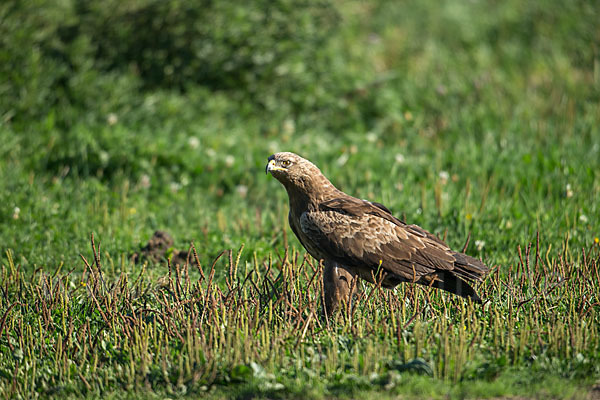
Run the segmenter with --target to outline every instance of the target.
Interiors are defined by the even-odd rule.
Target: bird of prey
[[[395,217],[384,205],[353,197],[337,189],[313,163],[293,153],[281,152],[269,156],[266,171],[283,184],[289,196],[289,224],[304,248],[317,260],[323,260],[324,312],[330,316],[341,301],[349,301],[355,286],[351,281],[357,276],[372,283],[381,282],[382,287],[391,288],[403,282],[412,282],[438,288],[481,303],[481,299],[468,283],[481,280],[490,271],[482,261],[462,253],[453,251],[439,238],[416,225],[409,225]]]

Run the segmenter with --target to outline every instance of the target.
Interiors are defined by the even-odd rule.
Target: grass
[[[40,118],[11,121],[12,111],[0,110],[0,395],[4,397],[155,397],[192,395],[213,398],[357,398],[494,398],[512,396],[531,398],[587,398],[600,376],[599,308],[600,214],[600,81],[595,47],[597,6],[591,4],[538,6],[536,2],[464,3],[460,1],[391,3],[338,1],[341,25],[318,55],[329,57],[328,71],[305,100],[316,105],[295,113],[284,100],[260,107],[235,93],[191,86],[185,93],[163,89],[142,90],[124,80],[102,77],[102,90],[86,96],[88,108],[70,107],[61,102]],[[279,150],[292,150],[314,161],[338,187],[355,196],[381,202],[398,215],[445,238],[453,248],[460,249],[471,235],[466,253],[482,258],[494,271],[479,289],[486,301],[482,307],[410,284],[389,292],[366,284],[354,305],[332,322],[320,318],[320,268],[305,253],[287,226],[287,197],[279,183],[263,174],[267,156]],[[158,228],[173,234],[176,249],[187,251],[194,242],[188,264],[176,266],[166,262],[134,264],[130,259]],[[339,89],[321,103],[318,84]]]
[[[84,267],[83,277],[75,277],[70,273],[36,271],[32,276],[25,276],[13,262],[11,252],[0,282],[4,289],[2,318],[4,395],[11,397],[18,393],[28,397],[33,394],[84,395],[117,387],[130,391],[171,394],[202,393],[219,386],[242,396],[247,393],[275,396],[282,393],[299,397],[318,397],[323,392],[341,396],[354,395],[362,391],[437,396],[446,391],[453,397],[472,396],[500,396],[507,392],[530,394],[523,384],[534,384],[533,391],[541,397],[578,394],[575,387],[566,392],[562,381],[574,379],[590,383],[598,372],[597,301],[600,253],[598,245],[582,255],[583,263],[568,262],[568,249],[557,259],[542,260],[543,248],[527,249],[522,262],[502,276],[497,269],[480,289],[489,301],[482,307],[410,285],[389,292],[376,285],[363,288],[357,299],[333,320],[320,317],[321,268],[295,251],[265,262],[241,263],[243,250],[224,252],[209,266],[201,266],[194,246],[189,251],[190,262],[170,267],[167,274],[159,277],[145,267],[120,273],[111,280],[105,274],[114,267],[102,260],[100,249],[92,237],[92,250],[81,256]],[[412,373],[440,380],[440,386],[431,387]],[[214,278],[218,269],[226,272],[223,286]],[[529,371],[527,375],[515,374],[521,367]],[[534,377],[542,377],[543,385],[535,384]]]

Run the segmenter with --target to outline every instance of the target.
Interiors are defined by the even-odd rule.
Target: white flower
[[[114,125],[118,122],[118,118],[116,114],[114,113],[109,113],[107,117],[107,122],[110,126]]]
[[[349,156],[347,153],[343,153],[337,160],[336,162],[340,167],[345,165],[349,158]]]
[[[188,138],[188,144],[192,149],[196,149],[198,148],[200,144],[200,140],[197,137],[193,136]]]
[[[139,182],[139,186],[146,189],[150,187],[151,186],[151,182],[150,178],[147,174],[143,174],[140,178]]]
[[[225,164],[227,167],[231,167],[234,165],[235,161],[235,159],[233,155],[227,155],[224,160]]]
[[[366,138],[368,142],[374,143],[377,139],[377,134],[373,132],[369,132],[366,134]]]
[[[395,155],[395,162],[399,164],[403,164],[405,161],[405,156],[403,154],[399,153]]]
[[[440,181],[442,184],[446,184],[448,181],[449,177],[449,173],[446,171],[440,171],[439,174]]]
[[[180,182],[182,186],[186,186],[189,185],[190,181],[190,179],[188,175],[187,174],[183,174],[180,179]]]
[[[18,207],[14,207],[12,218],[16,220],[17,219],[19,218],[20,212],[20,208]]]
[[[475,243],[475,245],[478,251],[480,251],[484,248],[485,244],[485,241],[481,240],[476,240]]]
[[[216,151],[214,149],[210,148],[209,147],[206,151],[207,156],[211,158],[215,157],[216,155]]]
[[[565,194],[567,198],[571,198],[573,196],[573,192],[572,188],[570,184],[567,184],[565,190]]]
[[[110,158],[110,154],[108,152],[101,150],[98,155],[99,155],[100,162],[104,165],[107,165]]]
[[[244,185],[240,185],[236,186],[236,191],[239,196],[243,198],[245,198],[247,194],[248,190],[248,187]]]
[[[579,220],[584,223],[587,223],[588,221],[588,217],[586,215],[582,214],[579,216]]]
[[[181,184],[180,184],[176,182],[171,182],[169,186],[171,191],[174,193],[178,192],[181,188]]]

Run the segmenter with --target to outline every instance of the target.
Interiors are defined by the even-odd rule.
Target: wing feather
[[[381,266],[387,272],[409,281],[415,281],[438,270],[453,270],[455,260],[450,249],[437,238],[418,227],[407,225],[391,215],[388,210],[370,202],[349,197],[331,200],[323,204],[320,210],[304,212],[300,219],[301,230],[315,247],[342,264],[377,270]]]

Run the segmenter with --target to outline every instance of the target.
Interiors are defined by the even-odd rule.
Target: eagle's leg
[[[352,282],[357,278],[355,273],[351,272],[347,267],[338,264],[332,261],[324,261],[323,282],[324,297],[323,310],[328,317],[332,316],[340,303],[344,304],[348,304],[351,300],[352,295],[356,292],[357,282]]]

